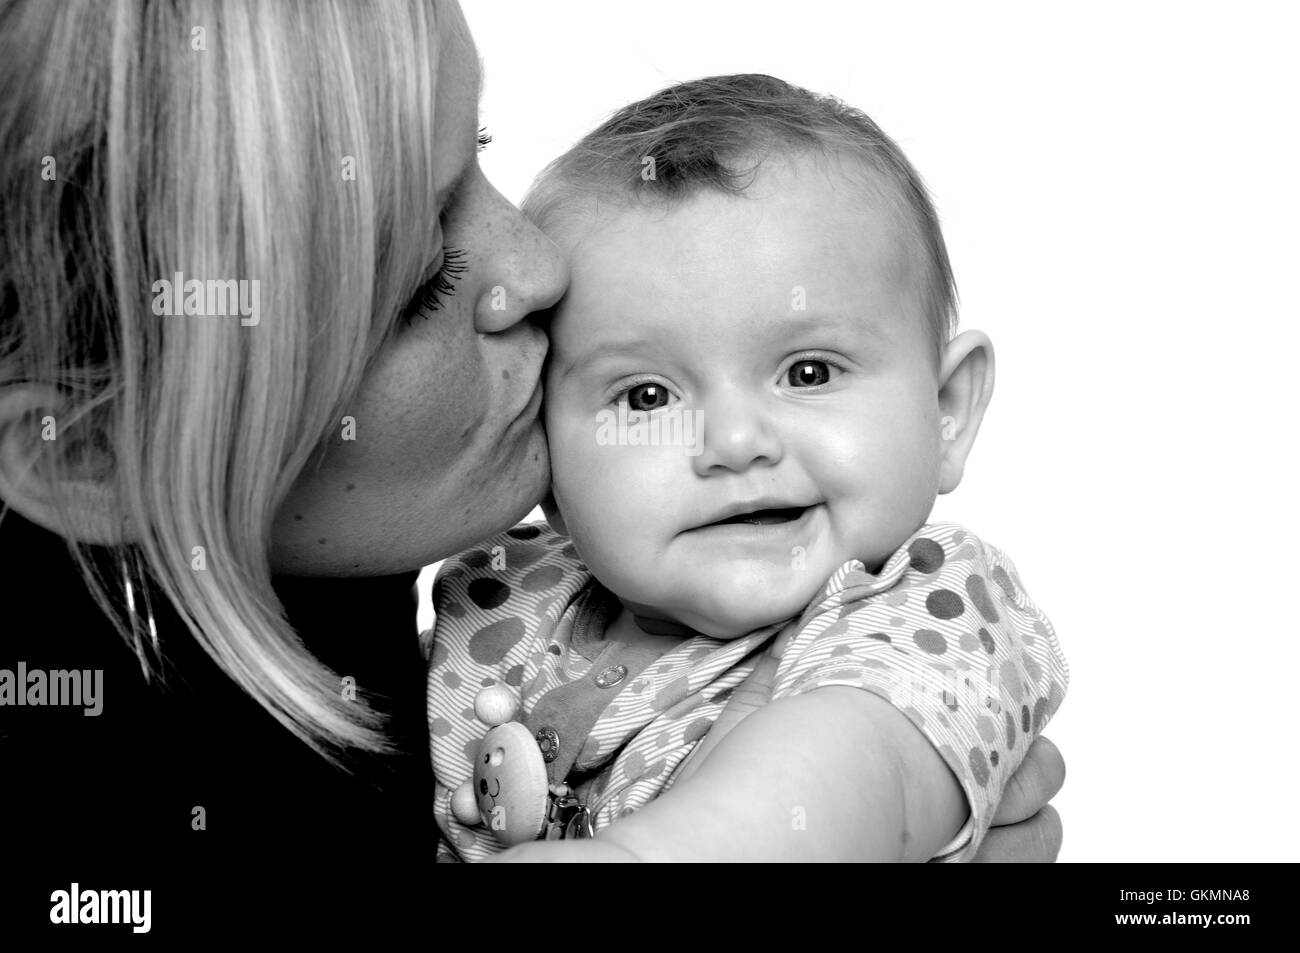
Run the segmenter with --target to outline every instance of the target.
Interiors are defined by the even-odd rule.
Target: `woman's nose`
[[[702,408],[702,451],[691,459],[697,475],[706,476],[726,471],[741,472],[753,466],[770,466],[779,462],[783,455],[782,442],[763,407],[760,399],[752,395],[730,394],[724,399],[716,399]]]
[[[475,306],[475,329],[480,333],[498,333],[506,330],[532,313],[548,309],[558,301],[568,287],[569,266],[557,246],[492,187],[488,185],[497,214],[491,216],[492,247],[489,251],[491,272]]]

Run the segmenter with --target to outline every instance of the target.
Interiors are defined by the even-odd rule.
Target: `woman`
[[[525,319],[562,296],[567,273],[555,250],[486,180],[476,165],[478,57],[455,5],[108,4],[27,2],[3,5],[4,313],[0,342],[0,551],[11,619],[0,668],[33,672],[80,671],[87,687],[102,670],[101,713],[28,695],[26,707],[4,707],[0,743],[6,767],[25,780],[10,811],[31,831],[63,831],[67,843],[122,836],[155,850],[297,841],[306,846],[362,845],[381,856],[432,857],[431,789],[411,588],[417,569],[514,523],[544,495],[549,463],[537,415],[545,336]],[[1044,806],[1064,776],[1058,754],[1045,744],[1033,751],[998,817],[1017,824],[987,838],[988,858],[1052,859],[1060,842],[1058,821]],[[765,689],[756,682],[727,715],[732,725]]]

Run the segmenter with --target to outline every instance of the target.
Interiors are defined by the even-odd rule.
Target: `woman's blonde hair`
[[[0,138],[2,142],[0,252],[4,312],[0,324],[0,385],[55,384],[66,398],[39,475],[51,485],[103,459],[136,555],[207,652],[236,682],[290,730],[330,758],[349,748],[387,750],[381,719],[367,703],[344,699],[339,679],[309,652],[287,622],[271,584],[269,527],[289,488],[338,426],[374,355],[427,264],[437,214],[433,160],[438,13],[427,3],[89,0],[0,2]],[[178,274],[203,280],[259,281],[259,322],[246,326],[238,316],[156,316],[154,283]],[[88,586],[128,640],[134,632],[86,553],[73,546]],[[207,569],[191,568],[200,545]]]

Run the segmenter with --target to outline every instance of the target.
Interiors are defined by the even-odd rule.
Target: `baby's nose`
[[[784,451],[779,435],[758,401],[738,395],[714,401],[701,410],[702,451],[692,458],[695,471],[702,476],[725,471],[741,472],[753,466],[772,465],[780,461]]]

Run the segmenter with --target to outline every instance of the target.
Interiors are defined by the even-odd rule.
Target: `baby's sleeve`
[[[964,861],[972,859],[989,828],[1007,780],[1021,763],[1028,748],[1063,701],[1069,670],[1051,623],[1027,595],[1013,564],[1004,554],[954,524],[932,524],[917,533],[872,577],[856,562],[843,567],[828,584],[823,601],[806,614],[784,648],[773,691],[773,699],[832,685],[857,686],[885,698],[923,732],[959,780],[971,810],[966,824],[935,860]]]

